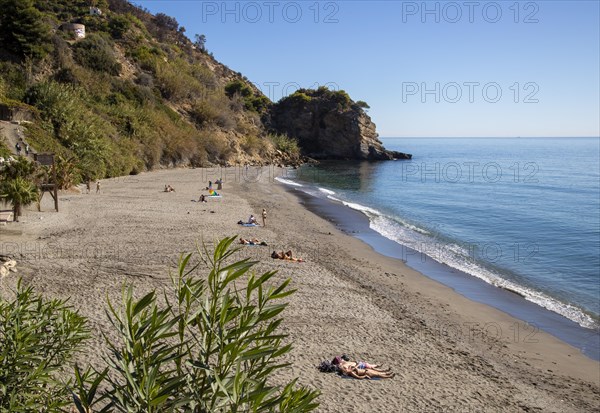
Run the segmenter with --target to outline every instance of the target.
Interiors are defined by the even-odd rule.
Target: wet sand
[[[320,411],[516,412],[521,411],[576,412],[595,411],[600,405],[600,365],[569,345],[487,305],[473,302],[404,265],[400,260],[383,256],[361,241],[345,234],[333,223],[310,212],[302,205],[303,201],[274,180],[277,170],[266,168],[259,172],[233,168],[222,173],[225,183],[221,199],[209,199],[208,203],[196,203],[201,189],[221,176],[221,171],[208,169],[167,170],[103,181],[101,194],[61,193],[59,214],[52,211],[51,197],[44,198],[42,214],[29,207],[21,222],[0,227],[0,253],[16,256],[20,275],[38,291],[52,297],[70,297],[72,304],[91,320],[92,329],[111,333],[104,312],[106,297],[119,303],[122,283],[134,284],[138,292],[170,285],[168,271],[174,269],[180,253],[194,251],[198,242],[212,243],[225,236],[255,237],[268,242],[270,247],[245,247],[236,255],[260,260],[256,272],[278,269],[278,281],[290,277],[297,292],[291,297],[282,328],[296,345],[289,358],[293,365],[275,379],[282,380],[300,376],[300,383],[322,390]],[[391,366],[397,376],[390,380],[368,381],[349,380],[318,372],[315,367],[321,360],[341,353]],[[259,218],[263,207],[268,211],[267,227],[242,228],[235,223],[253,214]],[[272,260],[269,256],[273,250],[290,249],[307,262],[297,263]],[[99,333],[90,342],[90,362],[97,361],[105,347]],[[0,293],[4,294],[17,283],[15,274],[0,280]],[[162,193],[165,184],[173,186],[177,192]]]

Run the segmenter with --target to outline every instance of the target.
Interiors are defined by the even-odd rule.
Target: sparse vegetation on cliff
[[[161,165],[190,165],[205,166],[238,162],[261,162],[263,156],[275,157],[276,153],[259,116],[267,110],[271,102],[248,82],[209,56],[204,48],[205,36],[200,48],[188,39],[175,18],[162,14],[154,16],[124,0],[100,0],[94,3],[102,11],[102,15],[90,15],[89,2],[80,0],[57,0],[50,2],[39,0],[0,0],[0,101],[30,107],[36,121],[27,127],[26,139],[37,152],[50,151],[75,160],[82,176],[92,179],[135,173]],[[64,23],[80,23],[86,26],[86,37],[78,40],[73,32],[64,29]],[[22,37],[16,28],[25,32]]]

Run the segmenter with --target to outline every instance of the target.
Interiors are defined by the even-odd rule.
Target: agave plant
[[[14,220],[18,222],[18,217],[22,215],[22,207],[27,206],[38,200],[39,192],[38,188],[31,182],[19,176],[13,179],[9,179],[5,180],[0,183],[0,198],[12,204],[13,208]]]

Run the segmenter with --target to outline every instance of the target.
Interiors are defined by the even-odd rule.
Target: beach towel
[[[246,227],[254,227],[259,225],[252,223],[238,223],[238,224],[243,226]]]
[[[207,195],[212,197],[216,196],[220,196],[215,190],[211,189],[209,189],[209,195]]]
[[[376,377],[368,379],[359,379],[351,376],[343,375],[339,375],[338,373],[338,376],[344,379],[358,380],[365,381],[375,381],[382,380],[382,378],[378,377]]]

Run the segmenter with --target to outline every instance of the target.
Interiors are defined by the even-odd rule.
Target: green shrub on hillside
[[[238,79],[229,82],[224,89],[227,96],[232,99],[238,96],[242,98],[246,109],[259,113],[261,113],[265,111],[270,103],[270,101],[266,96],[259,94],[255,95],[253,89],[244,82]]]
[[[11,156],[12,154],[12,152],[8,146],[5,142],[0,140],[0,157],[7,158]]]
[[[92,33],[84,39],[79,41],[73,46],[74,56],[76,61],[83,66],[99,72],[104,72],[113,75],[118,75],[121,69],[121,65],[116,59],[111,42],[103,36]]]
[[[52,131],[55,138],[78,157],[80,167],[89,177],[98,178],[128,174],[137,163],[131,148],[136,146],[124,140],[117,141],[113,139],[118,136],[114,125],[91,110],[84,94],[81,90],[70,85],[65,85],[54,82],[45,82],[33,86],[28,93],[28,100],[41,111],[43,120],[52,125]]]
[[[237,94],[245,98],[251,96],[253,93],[250,87],[242,81],[238,79],[232,81],[225,86],[225,91],[228,97],[232,98],[233,96]]]
[[[291,156],[300,156],[300,149],[296,140],[287,136],[283,134],[269,134],[268,136],[271,141],[277,150],[282,152]]]
[[[0,62],[0,80],[2,80],[3,86],[3,96],[6,98],[16,100],[21,100],[24,98],[27,86],[26,74],[23,65],[6,61],[8,62]]]
[[[288,100],[298,105],[303,105],[311,102],[312,98],[305,93],[304,93],[300,91],[296,91],[291,95],[285,98],[284,99]]]
[[[360,100],[356,102],[356,104],[357,106],[363,109],[370,109],[370,106],[364,101]]]
[[[200,100],[195,103],[192,107],[189,113],[191,117],[197,125],[201,127],[211,123],[216,123],[216,121],[219,116],[219,111],[212,105],[208,101]]]
[[[113,38],[118,39],[122,39],[127,32],[131,26],[131,20],[129,16],[119,15],[114,15],[109,19],[108,27]]]

